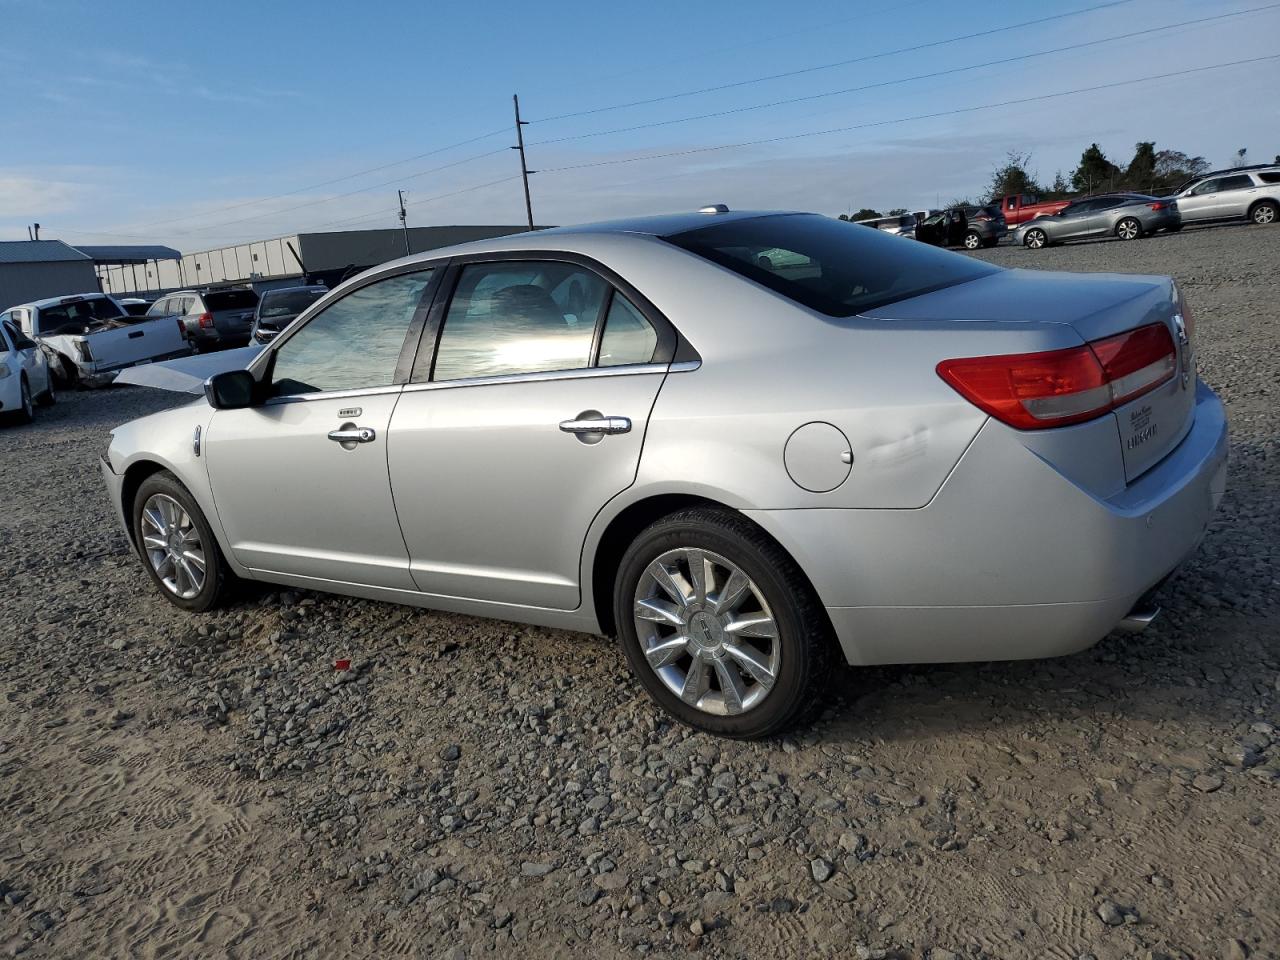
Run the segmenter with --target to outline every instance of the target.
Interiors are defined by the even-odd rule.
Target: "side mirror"
[[[204,387],[206,399],[214,409],[238,409],[252,406],[257,392],[257,382],[248,370],[238,369],[215,374],[206,381]]]

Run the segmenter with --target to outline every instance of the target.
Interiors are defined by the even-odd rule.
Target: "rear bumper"
[[[1088,647],[1112,630],[1147,592],[1175,569],[1197,547],[1225,489],[1228,430],[1222,405],[1210,388],[1197,384],[1195,424],[1177,448],[1116,497],[1095,498],[1027,449],[998,424],[986,424],[931,503],[918,510],[797,510],[748,512],[787,547],[812,579],[850,663],[934,662],[1036,658],[1066,654]]]

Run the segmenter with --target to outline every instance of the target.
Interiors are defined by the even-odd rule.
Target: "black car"
[[[314,285],[285,287],[268,290],[262,293],[256,308],[252,336],[255,343],[264,344],[269,342],[305,309],[329,291],[325,286]]]
[[[929,217],[915,228],[915,239],[935,245],[963,247],[970,250],[997,245],[1008,228],[999,204],[985,206],[966,206],[954,207]]]

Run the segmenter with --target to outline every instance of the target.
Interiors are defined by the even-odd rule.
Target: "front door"
[[[387,469],[387,434],[401,389],[397,373],[407,340],[415,340],[432,291],[430,269],[383,278],[359,287],[322,309],[275,346],[267,359],[271,396],[257,407],[216,411],[203,442],[218,515],[237,561],[255,570],[330,581],[412,590],[408,556],[396,516]]]
[[[391,481],[416,585],[428,594],[566,610],[580,605],[579,564],[588,526],[607,501],[634,482],[648,416],[667,371],[655,326],[635,304],[589,267],[567,262],[506,261],[469,264],[462,269],[444,319],[432,376],[407,386],[392,418],[389,449]]]

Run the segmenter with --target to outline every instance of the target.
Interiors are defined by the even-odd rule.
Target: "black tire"
[[[47,373],[47,389],[41,394],[34,399],[37,406],[46,407],[53,406],[56,402],[56,395],[54,382],[55,378],[51,369]]]
[[[146,478],[139,487],[130,506],[131,527],[137,551],[145,569],[161,595],[170,602],[182,609],[194,612],[203,612],[224,604],[228,599],[236,578],[227,565],[212,530],[199,506],[189,492],[171,472],[161,471]],[[162,494],[176,501],[189,516],[199,534],[206,562],[205,578],[202,587],[194,597],[184,599],[166,586],[151,564],[143,544],[142,511],[149,498],[157,494]]]
[[[1023,243],[1025,247],[1033,249],[1040,249],[1050,245],[1047,233],[1043,230],[1039,228],[1034,228],[1028,230],[1024,235]]]
[[[19,406],[5,417],[13,424],[30,424],[34,419],[34,405],[28,380],[24,372],[20,377],[20,401]]]
[[[1263,200],[1253,205],[1249,212],[1249,217],[1252,222],[1259,225],[1274,225],[1280,218],[1280,210],[1275,202],[1268,200]]]
[[[1141,224],[1136,218],[1130,217],[1123,217],[1116,225],[1114,232],[1117,238],[1123,241],[1139,239],[1145,234]]]
[[[614,612],[619,640],[633,672],[650,696],[667,712],[685,724],[710,733],[731,738],[757,738],[775,735],[810,716],[821,704],[836,645],[829,620],[810,584],[787,553],[753,523],[731,510],[716,508],[691,508],[671,514],[644,529],[625,552],[615,578]],[[776,627],[779,656],[774,685],[757,705],[741,713],[726,715],[710,714],[687,703],[666,686],[645,658],[633,616],[637,588],[648,565],[666,552],[683,547],[707,550],[733,563],[753,581],[765,599]]]

